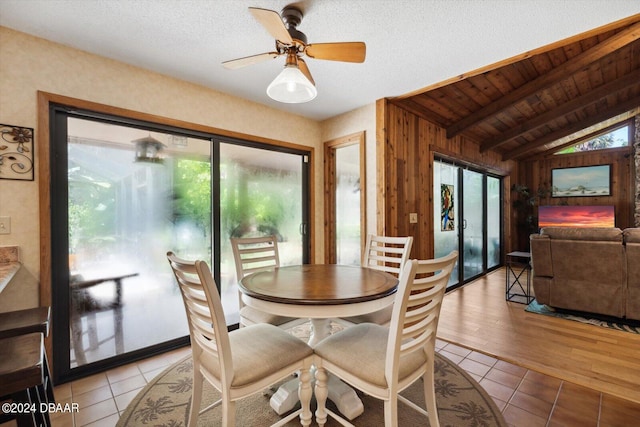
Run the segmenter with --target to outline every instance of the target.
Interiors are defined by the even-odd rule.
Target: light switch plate
[[[409,214],[410,218],[410,223],[417,223],[418,221],[418,214],[416,213],[411,213]]]
[[[8,216],[0,216],[0,234],[10,234],[11,232],[11,226],[10,217]]]

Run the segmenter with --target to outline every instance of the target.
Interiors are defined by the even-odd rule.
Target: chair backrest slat
[[[441,306],[448,281],[457,260],[458,252],[453,250],[449,255],[431,260],[411,260],[407,262],[401,272],[396,299],[391,320],[385,371],[388,381],[393,381],[397,376],[399,360],[401,356],[415,351],[424,351],[431,352],[434,346]]]
[[[380,236],[369,234],[367,240],[363,259],[362,266],[382,271],[399,276],[401,270],[409,257],[413,240],[413,236],[403,237],[394,237]]]
[[[232,238],[231,243],[235,261],[237,280],[241,279],[249,274],[277,267],[279,267],[280,263],[278,251],[277,238],[274,236],[264,236],[266,237],[243,238]]]
[[[207,357],[214,356],[221,375],[231,380],[233,370],[228,333],[221,301],[208,266],[204,261],[189,261],[179,258],[173,252],[168,252],[167,257],[178,283],[183,299],[189,327],[192,347],[196,347],[193,355],[200,354],[206,349]]]

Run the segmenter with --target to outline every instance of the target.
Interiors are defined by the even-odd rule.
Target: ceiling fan
[[[303,17],[302,11],[294,6],[286,6],[280,14],[272,10],[250,7],[249,11],[258,22],[262,24],[275,39],[276,51],[268,52],[223,62],[224,68],[235,69],[254,64],[281,56],[286,55],[285,68],[267,88],[267,93],[272,99],[286,103],[298,103],[310,101],[316,97],[317,93],[313,79],[303,56],[316,59],[358,63],[364,62],[366,53],[366,47],[364,42],[352,42],[320,43],[308,44],[306,35],[297,29]]]

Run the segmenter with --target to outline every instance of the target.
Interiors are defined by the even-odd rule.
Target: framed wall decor
[[[34,129],[30,128],[4,124],[0,124],[0,179],[23,180],[34,181]]]
[[[454,186],[447,184],[441,184],[441,231],[454,231],[455,229],[454,201],[453,197],[454,191]]]
[[[552,197],[586,197],[611,196],[611,165],[605,165],[552,169]]]

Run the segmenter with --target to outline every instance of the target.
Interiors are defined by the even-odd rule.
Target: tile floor
[[[437,346],[439,352],[462,367],[481,384],[502,411],[508,424],[513,427],[588,427],[629,427],[640,424],[640,405],[526,369],[444,341],[438,341]],[[185,348],[55,387],[56,400],[60,403],[77,403],[80,409],[77,413],[52,415],[52,427],[113,427],[130,401],[152,378],[171,364],[189,353],[190,348]],[[13,427],[16,423],[11,422],[0,425],[2,427]]]

